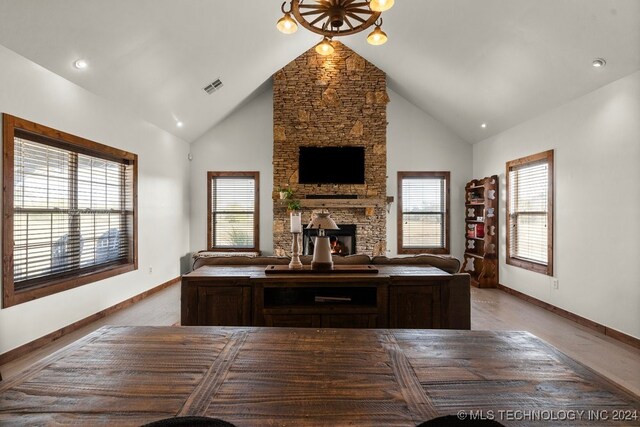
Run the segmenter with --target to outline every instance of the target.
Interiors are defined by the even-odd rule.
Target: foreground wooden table
[[[383,330],[181,327],[104,327],[51,356],[14,378],[0,383],[0,425],[39,425],[60,424],[97,425],[137,425],[175,415],[207,415],[221,418],[241,426],[296,426],[317,425],[412,426],[436,416],[469,411],[496,419],[506,425],[564,425],[569,426],[640,425],[632,414],[640,415],[640,399],[623,391],[527,332],[448,331],[434,330]],[[572,421],[533,422],[529,417],[543,417],[574,416]]]

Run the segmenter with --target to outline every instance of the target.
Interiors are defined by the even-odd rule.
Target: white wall
[[[639,71],[473,146],[475,176],[499,174],[501,180],[500,233],[500,282],[504,285],[609,327],[640,338],[640,226],[640,76]],[[543,151],[555,149],[555,206],[554,276],[559,279],[559,290],[553,290],[550,277],[505,264],[505,165],[507,161]]]
[[[146,122],[134,118],[117,107],[5,48],[0,45],[0,111],[111,146],[138,154],[138,208],[139,270],[131,272],[33,301],[0,310],[0,354],[93,314],[180,275],[180,258],[188,252],[189,226],[188,219],[189,199],[187,154],[189,147],[187,143]]]
[[[192,252],[206,249],[207,241],[207,171],[259,171],[260,211],[260,245],[263,255],[273,255],[273,211],[272,202],[273,180],[273,96],[272,85],[268,84],[264,90],[220,123],[190,145],[193,158],[191,162],[190,179],[191,192],[190,243]]]
[[[397,178],[397,171],[450,171],[450,235],[451,255],[462,260],[464,241],[464,188],[466,183],[473,178],[471,174],[472,162],[472,146],[453,133],[440,122],[412,104],[392,90],[388,89],[390,100],[387,112],[388,127],[387,134],[387,194],[394,197],[395,201],[387,218],[387,247],[391,256],[397,255],[397,203],[398,199]]]
[[[193,157],[191,165],[191,251],[203,250],[206,246],[206,224],[207,212],[206,181],[207,171],[260,170],[260,244],[263,254],[273,254],[273,214],[271,197],[273,181],[273,93],[270,84],[267,89],[192,144],[191,150]],[[452,255],[462,256],[464,214],[463,207],[463,189],[466,182],[471,179],[472,147],[450,132],[441,124],[394,92],[389,90],[390,100],[387,117],[389,124],[387,137],[388,153],[388,194],[396,196],[396,181],[397,171],[425,170],[450,170],[452,179],[451,192],[452,222],[451,233]],[[391,255],[396,255],[396,206],[394,202],[387,223],[388,248]]]

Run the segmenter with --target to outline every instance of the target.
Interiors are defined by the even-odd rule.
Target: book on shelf
[[[467,227],[467,237],[470,238],[480,238],[478,239],[484,238],[485,234],[484,224],[482,223],[478,223],[476,224],[468,224]]]

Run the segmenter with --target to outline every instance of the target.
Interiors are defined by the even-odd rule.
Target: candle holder
[[[289,269],[302,269],[303,265],[301,262],[299,257],[300,253],[300,239],[301,233],[297,232],[292,233],[293,239],[292,245],[291,260],[289,264]]]

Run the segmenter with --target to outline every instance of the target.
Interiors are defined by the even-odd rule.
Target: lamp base
[[[334,263],[332,262],[313,262],[312,260],[311,265],[311,269],[314,270],[332,270],[333,268]]]
[[[329,270],[333,269],[333,262],[332,258],[330,245],[328,236],[318,236],[315,240],[314,252],[313,257],[311,264],[311,270]]]

